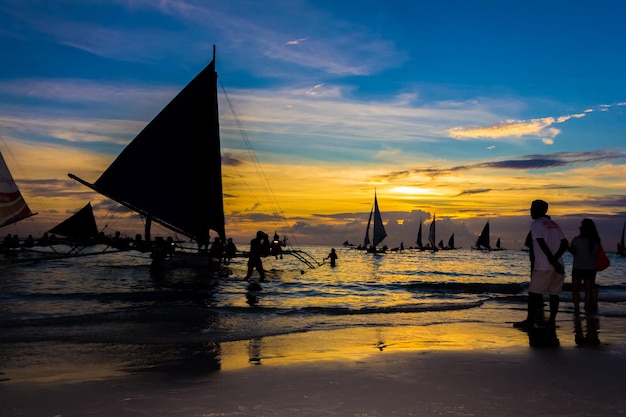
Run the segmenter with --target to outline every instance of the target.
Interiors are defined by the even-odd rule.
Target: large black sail
[[[221,238],[225,238],[224,214],[222,190],[221,159],[217,93],[217,77],[214,60],[201,72],[144,128],[107,169],[93,185],[86,184],[98,192],[179,233],[200,241],[207,239],[210,230],[214,230]]]

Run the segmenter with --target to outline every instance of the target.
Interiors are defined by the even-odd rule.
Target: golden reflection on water
[[[370,356],[405,351],[476,350],[499,350],[514,347],[528,347],[528,338],[525,333],[507,327],[506,331],[496,326],[482,323],[446,323],[429,326],[390,327],[382,328],[354,328],[331,331],[320,331],[252,339],[248,341],[227,342],[221,344],[220,370],[227,371],[260,365],[269,366],[280,366],[331,360],[366,362]]]

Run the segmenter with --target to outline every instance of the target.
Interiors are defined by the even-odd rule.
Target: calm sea
[[[170,367],[219,368],[229,359],[224,343],[245,342],[251,350],[264,337],[332,330],[416,327],[423,328],[439,323],[482,323],[502,326],[503,332],[512,332],[510,322],[524,319],[529,271],[528,253],[517,250],[486,252],[461,249],[434,253],[409,250],[376,255],[337,246],[338,259],[336,268],[325,263],[312,269],[288,254],[281,259],[266,258],[267,281],[252,303],[244,281],[246,258],[237,258],[229,265],[232,275],[210,278],[204,270],[180,269],[156,275],[149,272],[147,257],[130,252],[62,260],[0,266],[0,371],[46,366],[62,368],[67,363],[99,365],[123,371],[153,370]],[[599,317],[626,318],[626,259],[609,253],[613,266],[598,274],[600,308]],[[562,299],[560,319],[566,320],[573,310],[568,275]],[[313,246],[301,248],[321,263],[330,251],[330,247]],[[565,255],[566,270],[571,272],[571,256]],[[301,352],[306,355],[308,346],[300,346]],[[254,361],[252,352],[247,359]]]

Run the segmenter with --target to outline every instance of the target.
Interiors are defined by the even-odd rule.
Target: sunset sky
[[[456,233],[457,244],[470,248],[485,222],[490,221],[493,239],[502,236],[504,247],[520,248],[530,221],[528,209],[532,200],[540,197],[551,203],[549,213],[562,224],[571,240],[583,216],[595,219],[607,248],[613,251],[626,217],[626,24],[626,2],[619,0],[588,2],[556,1],[452,1],[148,0],[0,0],[0,149],[22,193],[37,216],[0,231],[4,233],[40,234],[91,200],[101,230],[134,234],[138,218],[67,177],[69,172],[93,182],[131,140],[212,58],[213,44],[217,49],[216,72],[245,132],[242,136],[220,86],[220,107],[227,235],[244,244],[257,229],[289,235],[295,244],[362,242],[375,191],[387,226],[387,245],[413,244],[420,219],[428,225],[436,213],[440,239]]]

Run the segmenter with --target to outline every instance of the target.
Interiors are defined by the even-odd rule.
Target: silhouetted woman
[[[601,242],[594,221],[587,218],[582,220],[580,228],[580,234],[572,240],[569,250],[573,256],[572,279],[572,294],[575,314],[579,314],[580,290],[582,285],[584,285],[585,297],[584,303],[585,313],[592,314],[597,312],[598,306],[597,289],[595,281],[597,272],[596,267],[596,256],[600,250]]]

